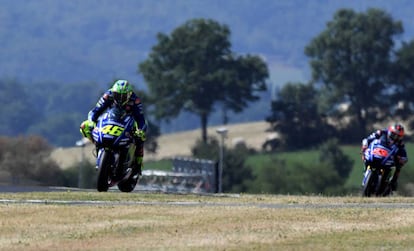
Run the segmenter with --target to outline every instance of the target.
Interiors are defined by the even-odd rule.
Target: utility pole
[[[223,171],[224,153],[224,141],[227,136],[228,130],[227,128],[223,127],[216,129],[216,131],[221,137],[220,149],[219,162],[219,168],[218,173],[219,171],[218,178],[218,192],[221,193],[222,193],[222,179]]]
[[[89,140],[85,138],[81,138],[83,139],[76,141],[76,146],[81,147],[81,160],[79,165],[78,176],[78,188],[82,188],[83,184],[83,167],[85,164],[85,155],[84,150],[86,145],[88,141]]]

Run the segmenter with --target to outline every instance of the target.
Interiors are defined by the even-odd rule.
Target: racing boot
[[[138,180],[141,175],[142,177],[142,168],[143,164],[142,162],[143,158],[140,156],[139,156],[135,158],[134,163],[132,163],[132,172],[131,177],[136,180]]]
[[[143,161],[144,151],[144,143],[146,139],[146,136],[144,131],[136,129],[134,133],[134,139],[136,147],[135,150],[135,159],[133,167],[134,168],[133,173],[134,177],[137,173],[140,177],[142,174]]]
[[[398,179],[400,172],[401,168],[399,167],[397,167],[390,181],[390,183],[389,183],[392,190],[392,191],[396,191],[398,187]]]
[[[138,176],[141,176],[142,174],[143,161],[143,157],[141,156],[139,156],[135,158],[132,168],[133,168],[133,176],[137,175],[138,173]]]

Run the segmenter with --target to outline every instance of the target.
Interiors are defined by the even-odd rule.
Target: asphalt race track
[[[248,207],[271,208],[275,209],[282,208],[362,208],[386,208],[393,209],[400,208],[407,209],[414,208],[414,203],[383,203],[379,202],[371,203],[323,203],[319,204],[293,203],[292,204],[286,203],[253,203],[245,202],[247,203],[209,202],[181,202],[177,201],[173,202],[164,202],[154,201],[150,202],[138,201],[98,201],[72,200],[68,201],[64,200],[18,200],[2,199],[0,195],[0,204],[49,204],[72,205],[94,205],[99,206],[106,205],[110,205],[114,206],[119,205],[162,205],[187,206],[211,206],[218,207],[216,206],[231,207]],[[52,187],[30,186],[0,186],[0,193],[40,192],[85,191],[95,191],[93,190],[63,187]],[[211,196],[216,196],[216,194],[211,194]]]
[[[76,188],[62,187],[58,187],[38,186],[0,186],[0,193],[10,193],[29,192],[44,192],[63,191],[80,191],[80,189]]]
[[[157,205],[187,206],[200,206],[207,207],[205,206],[220,207],[220,206],[227,207],[253,207],[277,209],[294,208],[312,209],[327,208],[366,208],[399,209],[409,209],[414,207],[413,203],[352,203],[318,204],[293,204],[277,203],[271,204],[263,203],[259,204],[255,203],[220,203],[216,202],[212,203],[204,202],[141,202],[137,201],[133,202],[129,201],[121,202],[123,201],[79,201],[73,200],[69,201],[59,200],[16,200],[0,199],[0,204],[38,204],[80,205],[112,206],[121,205]]]

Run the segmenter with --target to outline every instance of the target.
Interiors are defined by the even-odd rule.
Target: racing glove
[[[80,126],[80,131],[83,137],[87,138],[92,141],[92,132],[96,125],[97,124],[93,121],[89,120],[86,120],[82,122]]]
[[[143,130],[137,129],[134,133],[134,137],[135,137],[142,141],[143,143],[146,139],[146,134]]]

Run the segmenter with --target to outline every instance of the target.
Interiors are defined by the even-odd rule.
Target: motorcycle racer
[[[367,137],[362,140],[362,144],[361,149],[365,170],[363,171],[365,172],[367,165],[366,161],[364,157],[365,156],[365,152],[371,142],[376,139],[380,139],[384,142],[390,146],[395,144],[398,148],[396,153],[395,166],[396,168],[393,176],[390,182],[391,187],[393,191],[397,191],[398,182],[398,178],[402,167],[407,163],[408,159],[405,147],[403,140],[404,136],[404,126],[398,123],[394,123],[396,124],[391,125],[387,128],[377,130],[373,132]]]
[[[134,141],[136,146],[135,155],[136,158],[134,164],[139,175],[141,174],[143,163],[144,149],[144,144],[146,137],[146,132],[147,126],[143,110],[143,106],[140,99],[133,91],[131,84],[126,80],[116,80],[111,88],[105,92],[99,99],[95,106],[88,114],[88,119],[82,122],[80,126],[80,131],[83,136],[87,138],[93,143],[92,132],[100,115],[103,114],[105,110],[113,106],[117,106],[123,109],[127,113],[131,114],[134,119]]]

